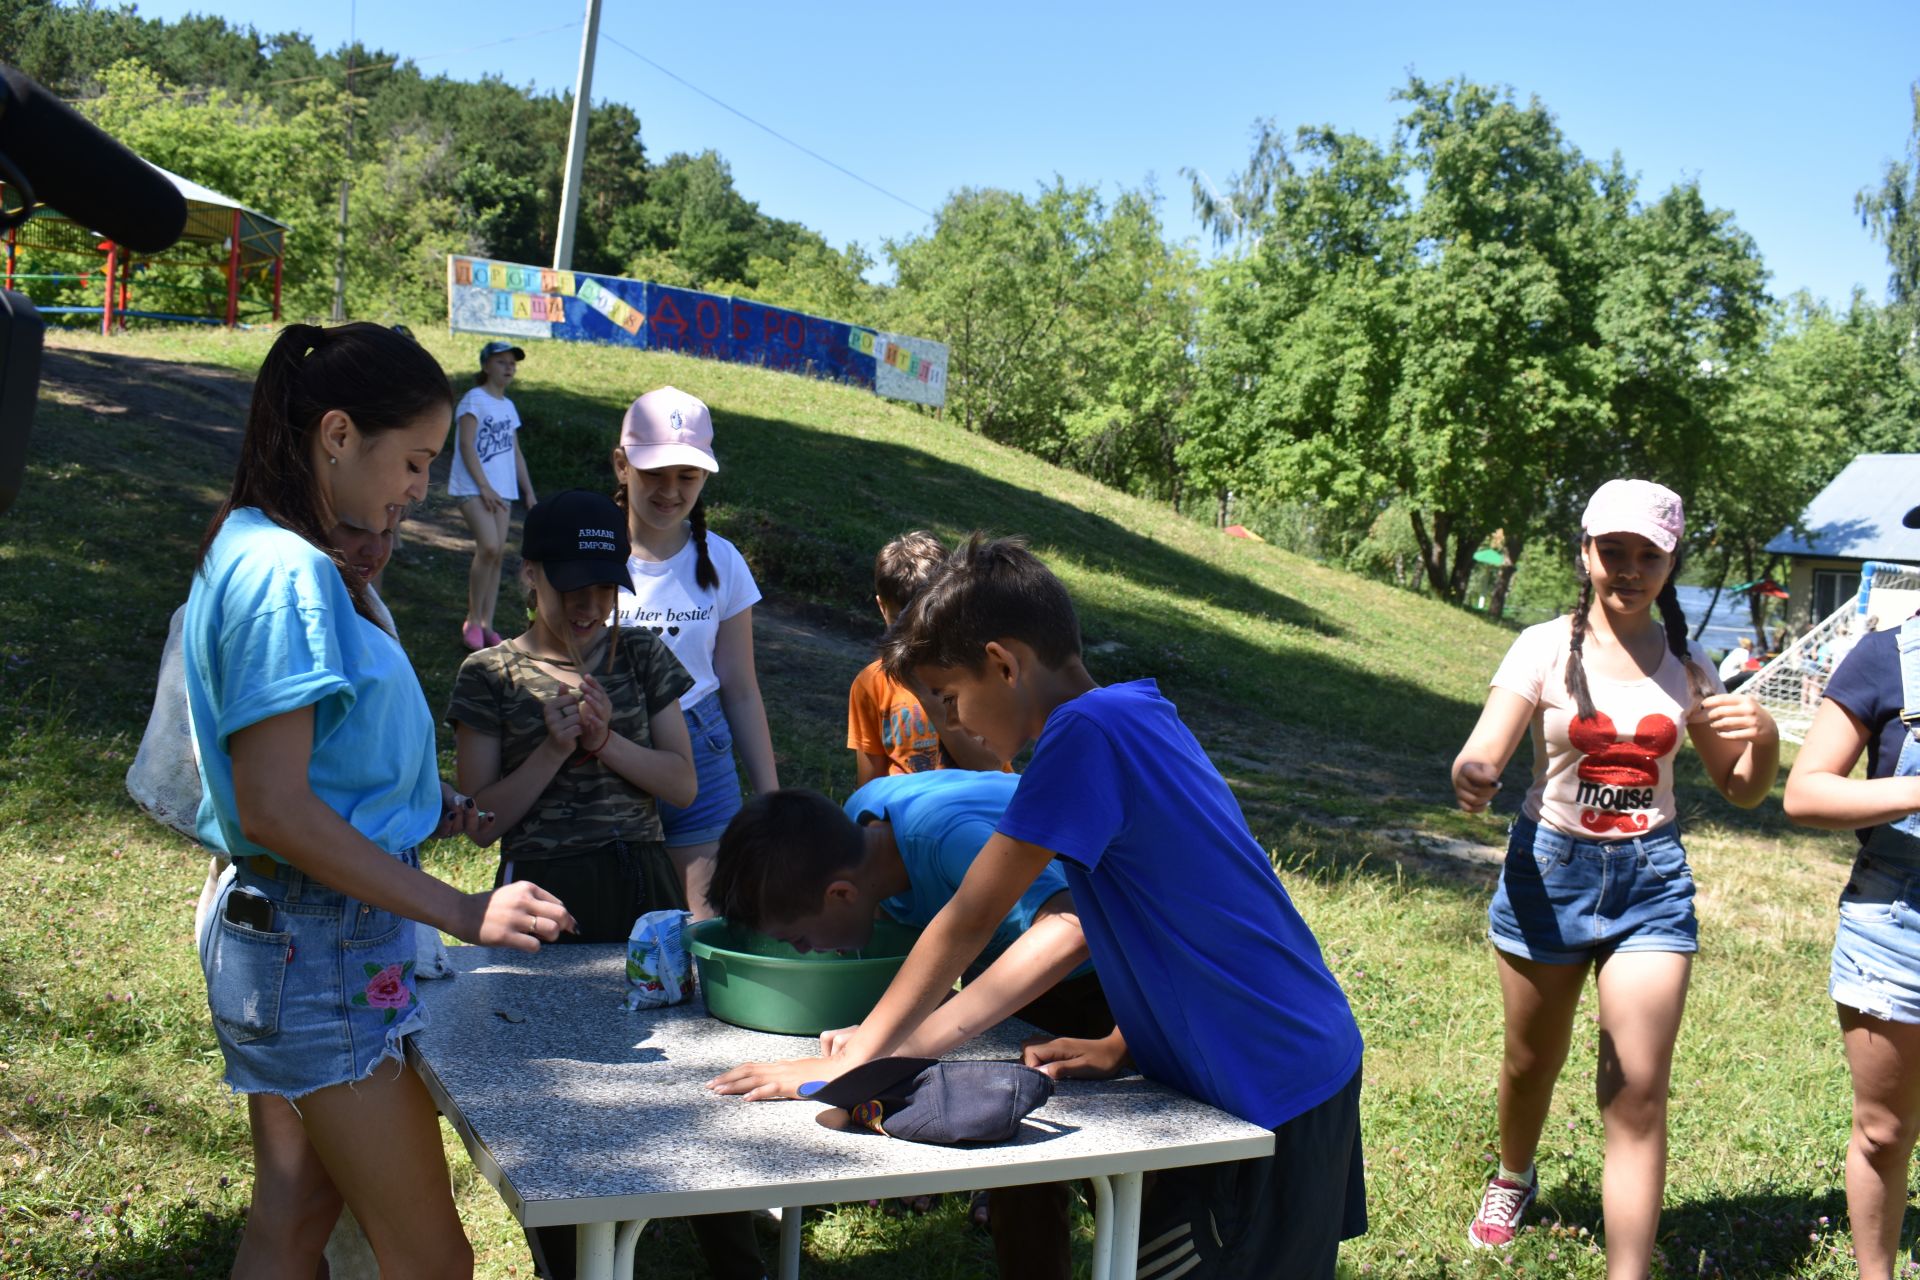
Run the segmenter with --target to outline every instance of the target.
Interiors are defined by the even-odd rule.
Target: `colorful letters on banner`
[[[756,302],[629,279],[452,256],[448,268],[449,328],[508,337],[587,341],[666,350],[829,378],[868,388],[881,395],[931,405],[944,404],[947,349],[943,343],[875,331]]]

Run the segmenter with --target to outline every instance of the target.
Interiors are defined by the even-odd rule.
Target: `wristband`
[[[605,748],[611,737],[611,729],[610,724],[604,732],[601,743],[593,748],[581,748],[587,755],[598,758],[599,752]]]

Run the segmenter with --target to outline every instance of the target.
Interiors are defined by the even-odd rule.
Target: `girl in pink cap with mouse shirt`
[[[629,562],[634,591],[620,591],[616,615],[621,626],[644,626],[666,643],[695,681],[681,701],[693,743],[699,793],[687,808],[660,804],[667,851],[684,878],[688,901],[698,919],[707,916],[706,889],[719,839],[742,800],[733,754],[737,750],[753,792],[773,791],[780,786],[754,662],[751,607],[761,596],[746,562],[730,542],[707,529],[702,493],[708,476],[717,472],[711,413],[700,399],[667,385],[641,396],[628,408],[611,461],[618,486],[614,497],[626,511],[633,556]]]
[[[1577,569],[1582,591],[1574,613],[1522,631],[1495,674],[1483,714],[1453,765],[1452,780],[1462,809],[1485,810],[1522,735],[1531,733],[1534,778],[1512,827],[1506,862],[1489,914],[1505,1014],[1505,1045],[1498,1085],[1499,1165],[1467,1234],[1473,1247],[1509,1245],[1539,1187],[1533,1159],[1571,1036],[1574,1016],[1590,967],[1598,987],[1600,1040],[1597,1089],[1605,1133],[1602,1191],[1609,1280],[1648,1276],[1664,1190],[1668,1081],[1697,938],[1693,881],[1675,820],[1673,766],[1683,725],[1720,793],[1736,805],[1752,808],[1769,793],[1778,768],[1778,732],[1769,714],[1749,696],[1726,693],[1701,647],[1690,641],[1674,587],[1685,523],[1679,495],[1650,481],[1612,480],[1595,491],[1583,516]]]

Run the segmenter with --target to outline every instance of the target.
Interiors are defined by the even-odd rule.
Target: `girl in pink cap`
[[[1582,590],[1574,613],[1522,631],[1495,674],[1485,709],[1451,771],[1460,806],[1471,813],[1486,809],[1523,734],[1532,734],[1533,780],[1513,822],[1505,866],[1489,914],[1505,1016],[1505,1047],[1498,1085],[1499,1165],[1467,1234],[1473,1247],[1509,1245],[1538,1189],[1534,1158],[1589,968],[1597,980],[1601,1045],[1596,1086],[1606,1134],[1602,1189],[1609,1278],[1640,1280],[1648,1275],[1664,1191],[1668,1081],[1697,938],[1693,882],[1675,819],[1673,767],[1683,724],[1719,791],[1735,805],[1754,807],[1769,793],[1778,768],[1778,734],[1770,715],[1749,696],[1726,693],[1701,647],[1690,642],[1675,590],[1684,524],[1679,495],[1650,481],[1612,480],[1594,493],[1583,516],[1577,568]]]
[[[617,610],[619,625],[644,627],[664,641],[695,681],[680,700],[693,744],[699,791],[690,806],[659,805],[667,850],[685,880],[687,899],[698,919],[707,916],[706,887],[721,834],[742,802],[734,755],[737,750],[754,792],[778,790],[779,784],[753,653],[752,606],[761,596],[745,560],[729,541],[707,529],[702,495],[707,478],[718,471],[710,411],[700,399],[668,385],[641,396],[628,408],[611,461],[618,486],[614,496],[627,513],[633,591],[621,590]]]

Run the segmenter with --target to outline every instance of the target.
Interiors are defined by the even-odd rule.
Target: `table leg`
[[[1112,1280],[1113,1192],[1110,1177],[1103,1175],[1093,1175],[1090,1180],[1095,1188],[1094,1218],[1095,1228],[1092,1257],[1092,1280]]]
[[[615,1224],[608,1222],[578,1224],[576,1228],[576,1280],[614,1280]]]
[[[780,1250],[778,1268],[779,1280],[798,1280],[801,1254],[803,1206],[785,1206],[780,1212]]]
[[[634,1275],[635,1252],[641,1233],[650,1220],[639,1219],[617,1224],[611,1276],[617,1280]]]
[[[1137,1273],[1143,1185],[1143,1173],[1135,1171],[1115,1176],[1112,1238],[1110,1243],[1111,1271],[1112,1280],[1135,1280]]]

